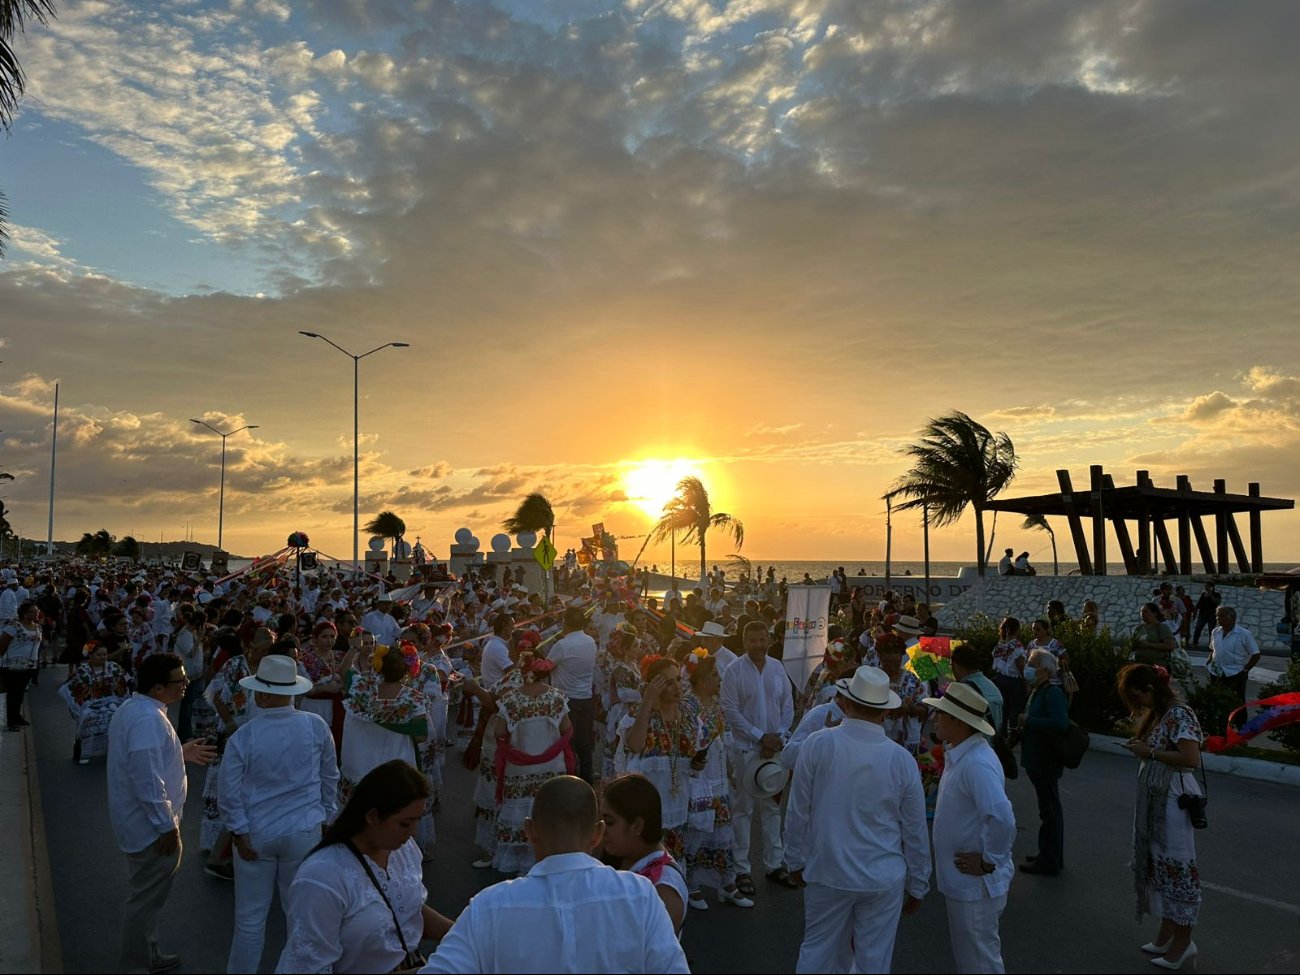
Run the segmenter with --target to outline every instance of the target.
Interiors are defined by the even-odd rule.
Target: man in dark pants
[[[1215,589],[1215,583],[1206,581],[1204,591],[1195,605],[1196,621],[1191,643],[1191,648],[1195,648],[1199,643],[1199,638],[1203,629],[1213,630],[1217,611],[1221,601],[1222,597]]]
[[[1213,683],[1228,687],[1234,694],[1240,704],[1245,705],[1250,670],[1257,664],[1260,658],[1260,652],[1252,634],[1244,628],[1236,625],[1236,611],[1233,607],[1220,606],[1216,614],[1217,627],[1211,632],[1210,643],[1211,656],[1207,663],[1207,670]],[[1246,723],[1247,713],[1244,707],[1234,716],[1233,723],[1238,729]]]
[[[578,773],[581,778],[590,783],[593,776],[594,723],[593,680],[595,659],[597,650],[595,640],[585,632],[586,614],[580,607],[569,607],[564,614],[564,633],[545,656],[555,664],[550,683],[568,697],[569,715],[573,728],[573,746],[578,762]]]

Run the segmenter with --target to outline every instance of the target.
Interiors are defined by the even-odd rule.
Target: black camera
[[[1206,812],[1207,802],[1206,797],[1187,794],[1183,794],[1178,797],[1178,807],[1187,811],[1192,826],[1196,829],[1205,829],[1209,826]]]

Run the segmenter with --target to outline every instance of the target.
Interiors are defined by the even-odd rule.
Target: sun
[[[677,485],[684,476],[700,476],[699,466],[693,462],[683,459],[672,460],[646,459],[629,465],[623,472],[623,487],[630,503],[635,505],[653,519],[657,519],[662,515],[664,507],[675,494]]]

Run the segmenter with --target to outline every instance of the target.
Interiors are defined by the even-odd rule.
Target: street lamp
[[[360,355],[354,355],[323,335],[315,332],[299,330],[299,334],[310,338],[322,340],[352,359],[354,364],[354,496],[353,567],[354,573],[359,567],[359,424],[358,420],[359,410],[359,360],[388,348],[408,348],[410,343],[402,342],[389,342]]]
[[[220,492],[219,493],[219,521],[217,550],[223,550],[222,542],[223,534],[224,506],[224,480],[226,449],[226,438],[242,431],[257,429],[259,425],[246,425],[227,433],[223,433],[205,421],[191,418],[191,422],[207,428],[221,437],[222,443]]]

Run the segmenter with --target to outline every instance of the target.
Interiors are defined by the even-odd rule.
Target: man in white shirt
[[[220,814],[238,855],[234,860],[234,928],[227,973],[257,972],[262,957],[266,922],[274,893],[278,887],[282,911],[287,904],[290,885],[305,856],[320,842],[322,824],[334,817],[339,775],[331,729],[318,714],[293,708],[294,696],[307,693],[314,686],[310,679],[298,676],[294,659],[281,655],[268,655],[259,662],[257,673],[240,679],[240,686],[254,695],[258,714],[228,738],[220,768],[218,799]]]
[[[835,684],[845,718],[839,725],[814,732],[802,745],[787,805],[786,850],[793,880],[808,882],[804,892],[805,933],[796,968],[798,973],[847,972],[852,962],[860,972],[889,973],[900,913],[915,914],[928,889],[930,854],[924,796],[913,755],[885,735],[882,724],[887,713],[902,706],[898,695],[890,690],[888,674],[878,668],[863,667]]]
[[[788,736],[793,719],[792,687],[781,662],[767,658],[769,639],[766,625],[761,621],[753,621],[746,626],[743,635],[745,653],[727,668],[722,674],[721,705],[733,738],[731,766],[733,776],[740,774],[756,751],[767,759],[781,751]],[[774,797],[759,799],[734,782],[732,808],[737,884],[743,895],[752,897],[755,892],[750,865],[751,824],[755,812],[759,816],[764,868],[769,879],[787,886],[794,886],[783,863],[780,805]]]
[[[946,747],[944,773],[940,781],[933,825],[933,840],[937,885],[946,902],[951,943],[958,973],[1004,973],[998,926],[1014,872],[1012,848],[1016,833],[1014,813],[1006,793],[1003,770],[986,737],[994,734],[994,728],[984,717],[990,705],[970,684],[950,682],[943,698],[926,698],[923,702],[937,710],[937,734]]]
[[[723,611],[723,607],[728,605],[727,601],[723,596],[720,590],[713,586],[709,591],[709,596],[704,605],[705,609],[716,618]]]
[[[495,686],[515,664],[510,655],[509,640],[513,633],[514,621],[510,614],[502,612],[495,617],[492,624],[493,634],[485,642],[482,651],[480,669],[480,683],[485,690],[492,691]]]
[[[588,784],[572,776],[555,776],[542,785],[533,801],[531,814],[523,827],[538,860],[525,877],[496,884],[474,896],[421,972],[431,973],[690,972],[662,901],[651,882],[638,874],[607,867],[590,855],[603,839],[604,829],[594,792]]]
[[[839,703],[838,693],[832,700],[810,707],[789,738],[780,754],[779,761],[782,766],[792,772],[796,767],[802,744],[816,731],[837,726],[843,721],[844,713]]]
[[[728,667],[738,659],[738,655],[723,645],[727,634],[724,626],[713,619],[704,623],[697,634],[701,646],[717,659],[716,669],[718,674],[722,675]]]
[[[388,594],[382,594],[376,598],[375,608],[365,614],[359,621],[361,628],[373,634],[378,644],[388,646],[396,646],[400,638],[401,626],[391,614],[392,600]]]
[[[1016,574],[1013,562],[1014,556],[1014,551],[1010,548],[1006,548],[1004,554],[998,564],[998,572],[999,576],[1006,576]]]
[[[263,589],[256,594],[256,604],[252,611],[252,618],[261,625],[267,625],[273,616],[272,601],[273,593],[269,590]]]
[[[679,590],[679,583],[674,579],[669,590],[665,592],[663,599],[663,607],[665,611],[673,609],[681,610],[683,606],[683,602],[681,594]]]
[[[110,723],[107,762],[108,807],[118,846],[126,855],[130,878],[122,925],[122,945],[118,972],[166,972],[179,966],[179,955],[161,953],[158,948],[158,919],[181,861],[180,823],[187,795],[186,761],[205,766],[217,757],[215,748],[198,739],[181,744],[167,716],[167,706],[180,703],[188,680],[180,658],[170,653],[148,655],[137,671],[137,692],[118,709]]]
[[[573,748],[578,761],[578,774],[584,781],[591,782],[593,774],[594,720],[593,679],[597,648],[594,639],[584,631],[585,619],[584,611],[577,607],[569,607],[564,614],[564,632],[545,656],[556,665],[551,677],[551,684],[567,696],[569,704],[569,716],[573,726]]]
[[[1212,682],[1229,688],[1241,704],[1245,704],[1249,673],[1258,662],[1261,655],[1253,635],[1246,629],[1236,624],[1236,608],[1221,605],[1216,611],[1216,626],[1210,636],[1210,656],[1206,666]],[[1234,717],[1234,725],[1239,729],[1245,724],[1247,717],[1246,709],[1242,708]]]
[[[624,622],[625,618],[617,599],[611,596],[606,600],[602,611],[596,614],[592,621],[599,641],[599,646],[603,649],[608,645],[609,637],[615,630],[620,622]]]

